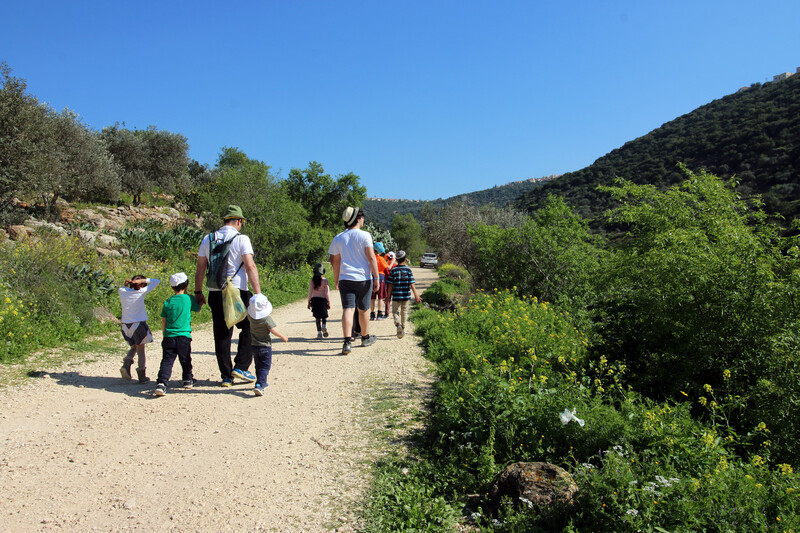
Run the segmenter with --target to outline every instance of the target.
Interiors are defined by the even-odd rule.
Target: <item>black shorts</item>
[[[372,280],[361,281],[345,280],[339,280],[339,289],[342,306],[343,309],[348,309],[357,308],[363,311],[369,310],[370,306],[370,300],[372,292]]]

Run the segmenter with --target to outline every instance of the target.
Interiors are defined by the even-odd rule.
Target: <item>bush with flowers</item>
[[[800,528],[800,479],[790,464],[770,464],[769,426],[763,422],[740,436],[727,421],[735,406],[708,384],[701,396],[677,403],[652,401],[629,389],[626,366],[589,354],[586,337],[572,326],[572,317],[535,298],[519,298],[510,291],[479,292],[454,312],[417,311],[413,318],[440,376],[424,444],[413,461],[393,465],[395,477],[403,479],[403,492],[395,484],[374,486],[374,497],[386,500],[390,493],[393,505],[369,511],[383,514],[372,522],[396,524],[396,530],[412,530],[426,523],[445,522],[434,513],[463,509],[462,520],[475,523],[485,531],[745,531],[787,531]],[[549,461],[570,471],[581,489],[571,504],[547,510],[531,509],[523,502],[506,502],[497,516],[488,516],[474,500],[484,498],[493,477],[510,463],[520,461]],[[450,505],[424,506],[417,501],[421,493],[433,498],[446,497]],[[708,413],[703,419],[693,415],[692,406]],[[411,521],[408,510],[413,508],[419,517]],[[730,379],[730,373],[723,370],[721,380]],[[382,469],[382,479],[391,474]]]

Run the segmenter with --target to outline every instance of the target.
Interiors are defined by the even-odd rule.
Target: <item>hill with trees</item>
[[[788,221],[800,215],[800,88],[800,74],[781,81],[751,85],[675,119],[605,155],[586,168],[566,174],[557,179],[523,193],[516,203],[518,207],[530,211],[540,208],[549,194],[561,196],[580,214],[589,219],[595,219],[614,204],[610,196],[597,190],[599,185],[612,185],[616,178],[623,178],[637,184],[652,184],[662,190],[681,181],[685,176],[677,166],[681,162],[694,171],[706,170],[724,179],[735,178],[738,182],[737,191],[745,198],[762,195],[767,213],[781,213]]]
[[[431,201],[392,199],[369,198],[364,202],[364,207],[370,219],[380,226],[390,228],[395,215],[405,215],[410,213],[419,221],[423,209],[432,209],[437,212],[446,206],[458,202],[466,202],[476,206],[491,205],[497,207],[505,207],[514,203],[519,196],[558,176],[549,176],[540,178],[533,178],[512,182],[502,185],[469,193],[453,196],[446,199],[438,199]]]

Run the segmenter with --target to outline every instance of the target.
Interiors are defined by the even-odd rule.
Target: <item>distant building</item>
[[[790,72],[786,72],[774,76],[772,81],[781,81],[787,79],[795,74],[795,73]],[[800,71],[800,69],[797,70]]]

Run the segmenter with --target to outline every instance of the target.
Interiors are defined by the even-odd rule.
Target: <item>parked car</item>
[[[420,267],[427,267],[436,268],[438,265],[438,257],[437,253],[424,253],[420,261]]]

